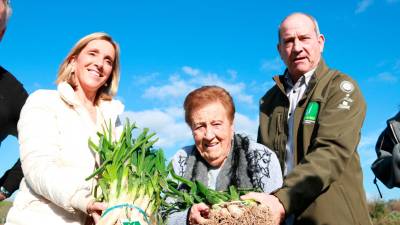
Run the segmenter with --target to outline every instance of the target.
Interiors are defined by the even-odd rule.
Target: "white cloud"
[[[165,108],[165,112],[169,115],[170,115],[176,119],[180,119],[182,120],[184,116],[184,111],[183,107],[178,107],[179,106],[175,107],[170,107],[166,109]]]
[[[183,66],[182,69],[183,72],[189,75],[193,76],[197,76],[200,72],[200,70],[192,68],[193,67],[187,66]]]
[[[370,82],[383,82],[393,84],[398,82],[399,81],[400,69],[400,59],[396,59],[392,60],[384,60],[378,63],[376,66],[385,71],[379,73],[376,75],[368,78],[369,83]]]
[[[398,59],[395,63],[394,68],[393,66],[394,72],[399,73],[400,73],[400,59]]]
[[[240,134],[243,133],[249,136],[254,140],[256,140],[257,136],[258,124],[258,120],[253,120],[248,117],[245,115],[238,113],[236,113],[235,116],[234,127],[235,125],[235,131]]]
[[[382,72],[373,77],[371,77],[367,80],[370,82],[383,82],[393,84],[397,82],[398,81],[398,77],[396,76],[391,72]]]
[[[253,104],[253,96],[249,95],[245,93],[246,86],[245,84],[241,82],[237,83],[229,83],[220,79],[218,75],[213,73],[208,73],[210,74],[207,74],[203,77],[195,81],[192,81],[198,85],[198,86],[207,85],[216,85],[222,87],[228,91],[233,97],[235,99],[239,102],[246,104]]]
[[[360,1],[357,5],[357,7],[355,11],[355,14],[358,14],[363,12],[366,11],[367,8],[372,5],[373,1],[374,0],[364,0]]]
[[[152,86],[145,90],[145,91],[143,95],[144,98],[150,98],[163,99],[172,97],[175,98],[179,97],[184,96],[191,90],[195,88],[186,82],[187,81],[176,79],[176,77],[172,77],[170,81],[170,84],[169,84],[162,86]]]
[[[232,80],[235,80],[237,77],[237,73],[238,75],[237,71],[230,69],[228,70],[227,71],[227,72],[231,77]]]
[[[280,72],[284,69],[284,65],[280,57],[278,56],[273,59],[268,60],[264,60],[262,61],[261,70],[267,72]]]
[[[381,60],[383,61],[378,62],[376,66],[379,68],[383,67],[388,65],[388,61],[386,60]]]
[[[254,105],[253,104],[253,97],[249,95],[242,94],[238,94],[236,97],[236,99],[240,102],[247,104],[250,106]]]
[[[361,137],[360,144],[359,142],[358,148],[363,149],[368,148],[375,145],[377,139],[378,133],[374,133],[372,134],[366,135]]]
[[[383,81],[390,82],[397,82],[398,78],[391,73],[389,72],[384,72],[379,74],[378,75],[378,79]]]
[[[369,192],[366,189],[366,197],[368,202],[375,202],[381,200],[381,199],[377,191],[373,193]],[[382,188],[382,186],[378,186],[381,188]]]
[[[374,175],[371,169],[371,165],[377,158],[375,150],[375,145],[378,138],[380,134],[384,128],[386,123],[382,120],[382,127],[364,134],[362,133],[361,141],[358,147],[358,151],[360,156],[360,161],[363,172],[364,185],[368,201],[372,201],[378,199],[379,195],[375,185],[373,183]],[[378,181],[379,188],[385,200],[393,199],[397,198],[398,194],[395,190],[391,190],[385,187],[382,183]]]
[[[186,145],[187,143],[191,143],[192,138],[191,131],[183,120],[183,111],[176,108],[169,108],[162,110],[156,109],[140,111],[127,111],[121,116],[123,121],[127,118],[131,121],[136,123],[139,127],[143,128],[147,127],[152,131],[156,132],[156,136],[160,139],[156,144],[156,145],[165,149],[167,149],[176,146]],[[170,151],[166,153],[171,156],[174,153]]]
[[[251,89],[253,93],[257,93],[256,95],[258,100],[265,94],[267,90],[271,89],[275,84],[275,83],[270,76],[266,76],[265,82],[258,82],[254,81],[250,83],[248,89]],[[258,108],[258,105],[257,106]]]
[[[159,74],[158,72],[153,72],[153,73],[141,75],[133,76],[133,81],[132,81],[134,85],[141,85],[149,83],[155,80]]]
[[[366,189],[366,195],[368,201],[372,201],[378,198],[378,193],[376,188],[372,181],[374,177],[373,173],[371,169],[371,165],[377,157],[375,150],[375,145],[378,137],[381,131],[376,130],[375,132],[371,132],[366,134],[362,134],[361,140],[358,146],[358,152],[360,156],[360,161],[363,172],[364,178],[364,187],[370,187]],[[382,185],[379,185],[383,193],[384,191]]]
[[[228,82],[222,79],[218,74],[214,73],[202,73],[200,70],[185,66],[186,72],[195,71],[199,71],[196,76],[188,79],[181,79],[178,74],[171,75],[169,79],[169,83],[161,86],[152,86],[145,90],[143,97],[147,98],[160,99],[169,99],[173,98],[177,99],[185,96],[192,90],[198,87],[205,85],[216,85],[225,88],[238,102],[246,104],[253,104],[253,96],[246,93],[246,85],[242,82],[236,83]],[[236,71],[230,70],[230,75]]]
[[[399,73],[400,73],[400,59],[395,59],[393,60],[383,60],[377,64],[377,67],[380,68],[391,68],[391,71],[396,74]]]
[[[358,146],[358,151],[362,159],[361,162],[362,166],[364,170],[369,170],[371,165],[376,158],[377,158],[375,150],[375,145],[381,131],[381,130],[369,133],[365,135],[362,135],[361,140]]]
[[[42,84],[38,82],[34,82],[33,85],[33,86],[35,90],[38,89],[42,88],[44,86]]]

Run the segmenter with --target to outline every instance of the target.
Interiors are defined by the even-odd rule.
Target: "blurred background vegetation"
[[[12,205],[12,202],[7,201],[4,201],[0,202],[0,224],[4,224],[5,222],[6,216],[9,209]]]
[[[386,202],[382,200],[375,200],[371,202],[369,202],[369,209],[370,215],[374,225],[400,225],[400,199],[396,200],[390,200]]]

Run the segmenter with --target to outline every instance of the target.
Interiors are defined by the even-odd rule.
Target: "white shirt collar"
[[[291,88],[298,83],[299,83],[298,86],[305,84],[307,87],[308,85],[308,84],[311,79],[313,73],[315,72],[316,68],[313,69],[307,72],[297,80],[296,84],[293,84],[293,82],[288,71],[286,72],[284,76],[285,78],[286,84],[288,84],[290,88]]]

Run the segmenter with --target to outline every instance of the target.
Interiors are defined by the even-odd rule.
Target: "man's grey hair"
[[[320,34],[320,31],[319,26],[317,21],[314,17],[309,14],[300,12],[294,12],[296,13],[292,13],[284,18],[281,22],[278,27],[278,43],[282,42],[281,41],[281,34],[280,36],[281,27],[282,23],[289,17],[294,15],[297,14],[303,15],[309,18],[314,24],[314,30],[317,36],[321,35]]]

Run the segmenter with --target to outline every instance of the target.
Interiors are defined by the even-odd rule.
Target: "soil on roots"
[[[210,211],[209,220],[207,221],[207,225],[272,225],[273,223],[269,207],[262,205],[254,205],[250,206],[240,207],[243,212],[239,217],[234,217],[229,213],[224,212],[220,209],[213,209]]]

